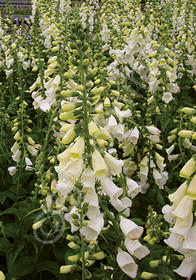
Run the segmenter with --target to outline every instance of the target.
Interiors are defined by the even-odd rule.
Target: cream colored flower
[[[95,150],[92,155],[92,165],[94,173],[94,176],[97,177],[102,177],[107,174],[108,170],[108,169],[104,160],[100,153],[95,148]]]
[[[124,251],[120,248],[118,248],[117,261],[118,264],[122,271],[131,278],[135,278],[137,274],[138,266],[134,261],[132,257],[126,252]]]
[[[138,239],[140,238],[143,232],[143,227],[139,226],[130,220],[121,216],[120,217],[120,227],[125,237],[129,237],[128,238],[133,240]]]

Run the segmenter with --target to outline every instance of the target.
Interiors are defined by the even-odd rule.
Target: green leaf
[[[10,248],[11,244],[6,238],[0,238],[0,251],[6,252],[9,248]]]
[[[1,216],[6,214],[10,214],[18,216],[18,212],[16,208],[11,208],[11,207],[7,209],[0,213]]]
[[[60,267],[56,262],[50,261],[46,261],[39,263],[36,267],[36,271],[37,273],[43,271],[48,271],[53,274],[58,278],[56,279],[61,279],[60,268]]]
[[[7,252],[6,254],[6,258],[7,262],[8,270],[10,272],[15,261],[19,255],[20,253],[24,248],[24,244],[20,242],[15,242],[12,246]]]
[[[27,275],[33,273],[35,269],[34,258],[33,256],[23,256],[25,257],[20,257],[14,264],[11,271],[9,272],[10,276],[15,277],[19,277]]]
[[[11,237],[15,239],[17,234],[18,228],[18,224],[16,223],[7,223],[9,224],[5,224],[4,227],[5,236],[7,237]]]
[[[6,198],[11,198],[14,202],[15,197],[16,196],[12,193],[8,191],[5,191],[1,193],[0,199],[0,203],[3,204],[5,203]]]

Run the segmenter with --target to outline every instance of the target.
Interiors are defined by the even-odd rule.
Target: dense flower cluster
[[[104,0],[101,4],[96,0],[89,0],[80,5],[73,5],[70,0],[48,1],[32,1],[32,15],[29,21],[30,30],[24,35],[24,25],[17,30],[9,17],[0,19],[0,69],[3,81],[0,85],[2,130],[7,123],[14,140],[10,146],[8,170],[13,179],[17,178],[17,195],[23,173],[35,181],[35,188],[32,192],[32,201],[38,204],[38,209],[42,211],[32,226],[35,238],[44,245],[51,244],[57,240],[51,232],[55,228],[59,238],[67,237],[65,244],[67,252],[59,267],[59,274],[80,273],[83,280],[92,278],[99,273],[108,280],[126,277],[142,279],[161,278],[163,270],[165,279],[174,279],[172,270],[182,277],[189,279],[196,270],[195,223],[196,179],[196,109],[194,105],[196,85],[196,61],[195,42],[196,36],[195,7],[191,1],[146,1],[145,11],[142,11],[140,1],[124,1]],[[50,220],[51,231],[44,237],[44,224]],[[170,264],[177,254],[179,260],[182,254],[184,258],[181,264]],[[157,261],[156,248],[168,255]],[[6,92],[9,96],[9,105],[6,109],[7,97]]]

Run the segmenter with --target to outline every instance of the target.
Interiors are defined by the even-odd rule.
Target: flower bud
[[[195,140],[196,140],[196,131],[194,134],[193,132],[192,139]]]
[[[72,128],[68,131],[67,132],[64,136],[63,135],[62,142],[64,145],[71,143],[74,138],[75,138],[76,134],[74,128]]]
[[[71,102],[69,103],[63,104],[62,108],[61,106],[62,111],[66,112],[73,111],[71,110],[75,109],[75,104]]]
[[[28,137],[28,143],[33,146],[35,145],[35,141],[29,136]]]
[[[59,120],[65,121],[69,119],[75,120],[76,118],[74,115],[73,111],[68,111],[70,112],[65,112],[61,113],[59,117],[61,119]]]
[[[101,87],[96,88],[98,87],[96,87],[91,90],[91,94],[92,93],[95,95],[100,95],[104,92],[105,88],[106,87],[101,86]]]
[[[69,256],[68,259],[70,262],[77,262],[79,258],[79,256],[77,255],[72,255],[74,256]]]
[[[74,242],[72,241],[68,243],[68,247],[74,250],[79,250],[80,248],[81,247]]]
[[[196,111],[195,109],[189,107],[185,107],[181,109],[181,112],[185,113],[189,115],[195,113]]]
[[[35,230],[39,229],[42,225],[44,221],[44,220],[45,219],[41,220],[32,225],[32,229]]]
[[[190,130],[182,130],[180,131],[179,131],[178,135],[181,137],[186,138],[190,138],[192,136],[193,132]]]
[[[142,271],[141,278],[144,279],[152,279],[157,277],[157,274],[147,273],[149,272],[144,271],[143,273]]]
[[[196,117],[193,117],[189,120],[193,123],[196,124]]]
[[[65,274],[69,273],[74,270],[75,266],[73,265],[64,265],[66,266],[61,266],[60,269],[60,273],[64,273]]]
[[[90,121],[88,125],[88,128],[90,136],[93,137],[100,132],[99,131],[99,130],[96,124],[92,121]]]
[[[150,261],[149,264],[151,268],[158,267],[160,263],[160,260],[152,260],[154,261]]]
[[[92,256],[96,258],[94,259],[100,260],[104,259],[106,257],[104,253],[102,252],[98,252],[96,253]]]

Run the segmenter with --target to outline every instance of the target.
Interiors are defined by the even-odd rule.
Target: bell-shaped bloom
[[[95,179],[94,175],[93,170],[89,168],[85,168],[82,174],[81,178],[82,184],[84,188],[90,188],[94,189],[95,183]]]
[[[189,185],[187,190],[187,194],[190,199],[196,200],[196,174],[195,174],[192,179]]]
[[[141,236],[143,232],[143,227],[139,226],[130,220],[121,216],[120,217],[120,227],[125,237],[126,237],[132,240],[139,239]]]
[[[163,171],[164,167],[165,169],[166,164],[164,164],[164,159],[161,155],[156,152],[155,154],[156,162],[157,166],[159,167],[160,171]]]
[[[95,148],[95,150],[92,155],[92,165],[94,173],[94,176],[98,177],[102,177],[107,174],[108,170],[108,169],[104,160],[100,153]]]
[[[156,135],[160,135],[161,131],[156,127],[152,126],[146,126],[147,129],[151,134]]]
[[[190,280],[192,275],[192,274],[196,272],[196,267],[195,256],[191,258],[185,257],[185,258],[182,262],[179,268],[173,271],[175,272],[179,275],[187,279],[188,280]]]
[[[8,171],[11,176],[14,176],[17,170],[15,166],[10,166],[12,167],[8,167]]]
[[[70,160],[64,167],[64,165],[56,166],[55,169],[58,174],[59,181],[60,180],[68,180],[73,183],[75,183],[76,179],[81,175],[83,168],[83,159],[78,159],[80,160],[73,160],[75,161]]]
[[[137,196],[138,193],[141,192],[141,186],[138,185],[137,182],[136,182],[128,177],[126,179],[128,189],[127,193],[129,197],[130,195],[132,199]]]
[[[85,144],[84,139],[81,137],[80,136],[71,148],[69,152],[70,157],[74,160],[76,159],[77,160],[81,158],[84,152]]]
[[[182,249],[193,250],[195,250],[195,257],[196,255],[196,224],[194,224],[190,230],[187,237],[183,243],[182,245]]]
[[[171,206],[167,204],[162,208],[162,213],[164,214],[164,218],[168,223],[173,224],[175,223],[176,219],[176,217],[173,213],[174,209],[175,209],[174,205]]]
[[[115,175],[119,176],[122,171],[123,161],[121,160],[119,160],[108,153],[106,152],[104,156],[104,159],[106,164],[108,168],[112,174],[112,175],[116,176]]]
[[[124,243],[126,248],[129,253],[135,257],[140,260],[145,257],[150,253],[149,249],[145,246],[144,246],[137,240],[130,240],[129,238],[125,238],[125,239]]]
[[[70,128],[63,137],[62,139],[62,143],[65,145],[71,143],[74,138],[75,138],[76,134],[74,128]]]
[[[171,93],[169,92],[165,92],[162,97],[162,101],[164,101],[167,105],[173,98],[173,97]]]
[[[184,219],[185,219],[190,215],[192,214],[193,202],[193,200],[189,199],[188,195],[186,195],[179,203],[175,210],[174,209],[173,214],[177,217]]]
[[[136,145],[139,137],[139,131],[136,126],[134,129],[128,130],[125,134],[125,138],[129,141],[135,145]]]
[[[25,160],[26,165],[25,170],[30,171],[31,171],[35,168],[31,167],[34,165],[33,164],[30,159],[26,157]]]
[[[74,186],[69,180],[58,180],[57,184],[56,185],[56,190],[64,197],[66,197],[67,196],[69,192],[71,192]]]
[[[20,161],[21,151],[18,149],[14,154],[13,156],[12,154],[12,159],[18,163]]]
[[[27,145],[27,149],[29,153],[33,156],[37,156],[38,150],[34,147],[31,145]]]
[[[66,166],[70,159],[70,157],[69,153],[73,144],[71,145],[63,152],[58,155],[57,158],[60,162],[60,164]]]
[[[97,126],[94,121],[90,121],[88,125],[89,135],[92,137],[96,136],[99,132],[99,128]]]
[[[78,230],[78,227],[73,224],[72,221],[73,219],[72,214],[78,214],[78,209],[74,206],[70,212],[65,214],[64,217],[64,219],[70,223],[71,227],[71,231],[72,233]]]
[[[89,203],[89,205],[98,207],[99,205],[98,197],[96,191],[92,188],[83,188],[83,192],[85,193],[84,199],[84,203],[85,202]]]
[[[176,218],[175,224],[173,228],[170,228],[170,231],[183,236],[186,237],[190,230],[192,226],[193,220],[193,214],[190,214],[186,219],[178,218]]]
[[[11,148],[11,151],[14,155],[16,153],[20,146],[18,142],[15,142]]]
[[[61,128],[60,131],[65,133],[69,131],[71,129],[75,127],[75,124],[65,123],[64,123]]]
[[[126,214],[124,215],[129,216],[130,212],[130,208],[129,210],[130,206],[131,208],[132,202],[128,197],[125,197],[121,199],[121,200],[117,198],[112,200],[111,203],[114,208],[119,212],[122,212],[123,210],[123,214]]]
[[[124,110],[126,111],[122,111],[117,107],[115,106],[114,110],[117,117],[118,117],[120,122],[123,122],[123,119],[126,118],[130,117],[132,114],[130,110],[131,109]]]
[[[185,181],[184,183],[180,185],[180,186],[174,193],[170,194],[169,193],[169,198],[172,203],[173,201],[173,204],[177,206],[178,204],[186,194],[188,186],[187,182]]]
[[[95,219],[91,220],[88,221],[88,225],[81,228],[80,233],[89,241],[95,241],[102,230],[104,225],[104,223],[103,214],[98,215]]]
[[[116,186],[113,182],[111,178],[107,177],[103,177],[102,179],[101,177],[101,186],[103,191],[110,197],[110,201],[114,200],[120,196],[123,192],[123,189]]]
[[[183,167],[180,172],[180,176],[184,178],[189,179],[192,174],[196,171],[196,162],[193,156]]]
[[[183,242],[185,238],[184,235],[173,233],[175,232],[172,232],[169,237],[169,238],[164,240],[165,243],[169,246],[176,250],[177,250],[181,249]]]
[[[124,251],[120,248],[118,248],[117,261],[118,264],[122,271],[131,278],[135,278],[137,274],[138,266],[134,261],[132,257],[126,252]]]
[[[166,171],[161,173],[159,172],[157,171],[159,170],[153,169],[153,175],[155,182],[159,187],[161,189],[163,189],[163,187],[167,181],[168,177],[168,173]]]

